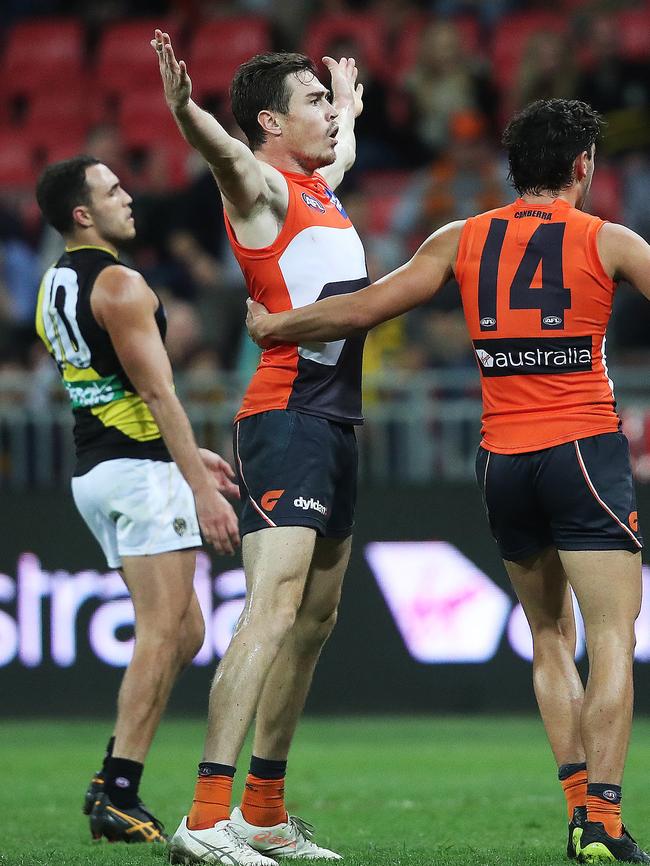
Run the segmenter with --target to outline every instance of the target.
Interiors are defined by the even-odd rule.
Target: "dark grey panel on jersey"
[[[332,366],[299,355],[297,374],[287,408],[331,419],[340,422],[356,424],[363,423],[361,400],[361,384],[363,351],[366,334],[347,337],[338,360]],[[329,283],[324,286],[317,300],[338,295],[354,293],[370,284],[370,279],[366,276],[353,280]],[[350,303],[354,303],[354,299],[350,297]]]

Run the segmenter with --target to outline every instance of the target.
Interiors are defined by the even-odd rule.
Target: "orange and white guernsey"
[[[576,209],[560,198],[551,204],[532,205],[520,199],[514,203],[467,220],[461,235],[455,270],[460,287],[463,305],[481,376],[483,401],[482,446],[490,451],[506,454],[533,451],[589,436],[616,431],[620,427],[605,359],[605,332],[610,317],[615,285],[604,269],[597,250],[597,235],[604,221]]]
[[[369,284],[363,246],[344,209],[321,175],[315,173],[311,176],[282,172],[288,184],[288,209],[282,230],[272,245],[261,249],[250,249],[239,245],[226,214],[226,227],[233,250],[242,270],[251,298],[275,312],[301,307],[325,297],[355,292]],[[364,336],[354,336],[343,340],[305,345],[281,345],[264,351],[235,420],[269,410],[290,409],[344,423],[361,424],[361,373]]]

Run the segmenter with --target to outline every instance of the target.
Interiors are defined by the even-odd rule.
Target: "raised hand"
[[[363,111],[363,84],[356,84],[358,72],[354,58],[341,58],[338,62],[328,56],[324,56],[323,62],[331,74],[332,100],[334,107],[338,113],[348,108],[352,109],[356,118]]]
[[[159,66],[166,100],[171,110],[175,111],[184,107],[189,101],[192,90],[192,84],[184,61],[177,61],[174,53],[169,34],[156,29],[154,38],[150,43],[158,55]]]

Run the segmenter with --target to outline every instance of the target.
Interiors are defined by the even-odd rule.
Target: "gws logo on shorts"
[[[592,369],[592,337],[587,336],[574,338],[510,338],[474,341],[474,348],[480,363],[481,372],[486,376],[537,375],[550,375],[574,373]]]
[[[185,519],[181,517],[176,517],[173,522],[173,528],[177,535],[183,536],[187,530],[187,523]]]
[[[482,330],[487,330],[496,328],[496,319],[493,317],[487,316],[480,319],[480,325]]]
[[[303,191],[302,196],[303,201],[311,208],[325,214],[325,208],[317,199]]]
[[[550,315],[543,317],[542,322],[545,325],[551,327],[558,327],[563,325],[563,320],[561,317],[554,315]]]
[[[476,353],[481,363],[484,367],[494,367],[494,357],[484,350],[479,348]]]
[[[311,498],[307,499],[301,496],[294,500],[294,506],[306,510],[314,510],[323,515],[327,515],[327,508],[319,500]]]
[[[268,512],[272,511],[275,507],[278,501],[284,493],[284,489],[280,490],[270,490],[264,493],[260,501],[263,509]]]
[[[635,510],[630,513],[628,520],[629,525],[634,532],[638,532],[639,525],[638,520],[638,512]]]

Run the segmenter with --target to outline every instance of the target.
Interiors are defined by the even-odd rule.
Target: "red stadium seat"
[[[646,62],[650,54],[650,7],[646,8],[632,9],[621,12],[616,15],[621,52],[629,60]]]
[[[195,31],[188,56],[188,69],[197,93],[224,95],[228,92],[234,72],[240,64],[254,55],[270,50],[270,34],[267,19],[255,16],[242,16],[210,21],[203,24]]]
[[[52,138],[45,144],[43,149],[40,154],[40,164],[43,166],[49,163],[60,161],[87,152],[86,145],[86,135],[79,130],[75,131],[70,130],[66,135],[60,138]]]
[[[2,66],[4,91],[10,98],[21,94],[29,94],[54,82],[57,87],[73,84],[83,76],[84,36],[81,24],[77,20],[55,19],[41,19],[18,23],[10,30]]]
[[[361,62],[365,63],[371,73],[381,77],[385,75],[385,61],[383,24],[379,16],[371,13],[351,13],[332,13],[312,18],[304,37],[303,50],[318,66],[323,55],[330,55],[336,42],[341,41],[350,42],[359,46],[361,54]]]
[[[157,87],[162,94],[159,69],[156,55],[150,44],[156,26],[170,34],[175,50],[179,50],[178,40],[180,29],[178,24],[173,20],[162,21],[158,18],[143,18],[116,23],[106,28],[100,40],[95,69],[95,81],[97,89],[111,98],[118,98],[135,87],[152,89]]]
[[[175,143],[183,138],[165,102],[161,89],[139,90],[124,94],[118,112],[118,123],[123,141],[128,148],[143,149],[164,145],[171,139]]]
[[[502,90],[507,90],[511,85],[517,74],[518,68],[530,37],[538,31],[548,31],[563,33],[566,28],[566,19],[556,13],[540,11],[533,11],[511,15],[505,18],[498,24],[493,37],[491,54],[493,65],[493,77]]]
[[[165,188],[178,188],[187,181],[187,162],[192,150],[184,140],[169,111],[160,90],[151,91],[136,91],[132,93],[124,94],[118,113],[118,123],[124,144],[128,149],[143,153],[148,159],[145,174],[149,171],[158,172],[166,178]]]
[[[92,99],[85,87],[72,87],[60,93],[53,93],[43,90],[32,95],[27,108],[27,115],[23,129],[26,136],[40,147],[50,148],[52,139],[72,136],[76,139],[85,136],[89,126],[102,120],[97,101]]]
[[[32,189],[37,176],[34,154],[31,146],[19,131],[10,130],[0,133],[0,188],[6,191]]]

